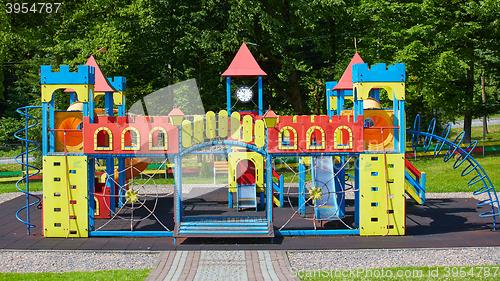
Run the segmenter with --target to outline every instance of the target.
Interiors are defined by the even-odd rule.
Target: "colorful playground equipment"
[[[434,122],[428,132],[419,132],[420,124],[416,120],[413,131],[406,131],[405,110],[405,64],[386,65],[381,63],[368,67],[357,53],[338,82],[327,82],[326,93],[328,114],[324,116],[278,116],[271,110],[263,111],[262,80],[266,74],[256,62],[246,45],[242,45],[229,67],[222,75],[226,77],[227,109],[217,113],[210,111],[202,115],[186,115],[176,106],[168,115],[156,116],[127,114],[125,106],[126,81],[124,77],[105,78],[93,57],[75,72],[63,65],[57,73],[48,66],[41,66],[43,151],[43,232],[46,237],[133,236],[214,237],[273,237],[277,235],[329,235],[348,234],[371,235],[405,235],[405,193],[420,205],[425,203],[425,176],[405,159],[406,134],[411,132],[414,150],[420,137],[425,137],[424,149],[428,149],[432,140],[437,140],[435,156],[446,146],[445,162],[458,152],[455,168],[467,160],[471,164],[461,173],[465,176],[474,171],[478,174],[468,184],[480,182],[484,185],[474,193],[488,193],[490,198],[478,204],[492,206],[492,211],[480,215],[493,217],[493,228],[498,214],[498,199],[489,178],[470,154],[475,143],[464,149],[460,147],[461,140],[447,141],[447,135],[434,136]],[[220,154],[227,160],[228,178],[224,193],[226,203],[217,202],[204,209],[198,209],[196,202],[183,198],[183,159],[191,154]],[[160,196],[144,184],[134,185],[134,178],[148,167],[151,158],[174,163],[175,188],[172,193]],[[233,110],[239,103],[254,102],[252,86],[238,86],[235,100],[231,88],[240,77],[255,78],[258,94],[255,112],[238,112]],[[64,111],[57,111],[54,104],[58,88],[69,96],[70,106]],[[287,186],[275,166],[275,161],[282,162],[294,177]],[[392,103],[392,108],[383,109],[378,99],[383,93]],[[288,164],[287,159],[296,159],[297,169]],[[346,108],[345,99],[353,100],[353,108]],[[104,108],[95,108],[99,101],[104,98]],[[286,220],[274,216],[279,212],[285,215]],[[120,219],[128,225],[124,228],[119,225]],[[151,222],[141,227],[146,220]]]

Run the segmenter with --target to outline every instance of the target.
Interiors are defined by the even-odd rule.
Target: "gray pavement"
[[[500,124],[500,117],[497,117],[493,118],[487,118],[487,125],[496,125]],[[473,119],[472,122],[472,127],[481,127],[483,126],[483,122],[482,118],[480,119]],[[463,130],[464,122],[463,120],[460,120],[453,123],[450,124],[452,124],[451,127],[454,128],[462,128]]]
[[[218,280],[239,281],[256,280],[269,281],[292,280],[298,280],[292,274],[286,253],[282,251],[273,251],[262,250],[258,251],[169,251],[163,252],[159,260],[146,280],[197,280]]]

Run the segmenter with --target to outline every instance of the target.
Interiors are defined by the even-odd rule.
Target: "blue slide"
[[[314,207],[316,220],[340,220],[345,212],[344,208],[345,204],[344,205],[345,200],[343,191],[344,189],[342,185],[344,181],[339,181],[339,178],[345,173],[338,173],[338,178],[335,176],[336,168],[333,162],[333,157],[329,156],[318,157],[312,158],[312,181],[315,187],[321,188],[323,194],[321,198],[315,201]]]

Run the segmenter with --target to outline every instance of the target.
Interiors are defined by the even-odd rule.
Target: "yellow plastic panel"
[[[50,102],[52,98],[52,94],[59,89],[73,89],[76,93],[78,97],[78,101],[83,102],[88,102],[89,98],[89,92],[94,90],[94,85],[86,84],[45,84],[41,86],[41,96],[42,102]]]
[[[224,138],[226,138],[228,135],[228,112],[224,110],[223,110],[219,112],[219,118],[218,123],[219,129],[218,131],[219,137]]]
[[[384,154],[361,154],[360,160],[360,235],[405,235],[405,221],[404,154],[386,154],[384,159]]]
[[[182,131],[182,145],[187,148],[192,146],[193,127],[192,126],[191,121],[187,120],[183,120],[182,125],[181,123]]]
[[[43,183],[43,215],[44,237],[88,237],[88,211],[87,188],[87,157],[85,156],[53,156],[45,156],[43,159],[43,168],[44,172]]]
[[[255,137],[255,145],[260,148],[261,146],[262,148],[265,144],[265,130],[264,121],[262,120],[256,120],[255,123],[254,127],[255,133],[254,131]]]
[[[202,143],[204,139],[204,121],[202,116],[196,115],[198,116],[194,116],[194,122],[193,120],[194,128],[194,133],[193,138],[194,142],[198,143]]]
[[[337,97],[333,96],[330,96],[330,110],[337,110]]]
[[[114,92],[113,95],[113,101],[115,105],[123,105],[123,96],[125,95],[125,91],[117,91],[119,92]]]
[[[216,134],[216,120],[215,113],[212,111],[210,111],[206,113],[206,131],[205,133],[207,138],[212,139],[214,139]]]
[[[233,112],[231,115],[231,138],[238,140],[240,139],[241,131],[241,125],[240,120],[241,118],[239,113],[237,112]]]
[[[249,115],[247,115],[243,117],[243,138],[244,142],[248,143],[252,142],[253,136],[253,120],[251,116]]]
[[[262,155],[256,152],[230,152],[228,159],[228,169],[229,171],[228,176],[230,191],[234,192],[237,185],[237,180],[236,178],[237,174],[236,170],[238,162],[245,159],[252,161],[255,167],[255,171],[256,185],[258,187],[263,187],[264,174],[264,170],[263,157]]]
[[[357,92],[357,96],[359,100],[366,100],[369,96],[370,90],[374,88],[382,88],[386,90],[388,94],[388,98],[392,101],[394,96],[395,96],[397,100],[405,100],[405,82],[358,82],[353,84],[353,90]],[[393,92],[395,93],[393,97]]]

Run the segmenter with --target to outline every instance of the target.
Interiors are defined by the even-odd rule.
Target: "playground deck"
[[[423,207],[408,199],[406,203],[406,217],[407,231],[405,236],[371,237],[349,236],[280,237],[274,237],[274,244],[267,238],[177,238],[177,245],[172,237],[117,238],[105,237],[75,238],[46,238],[42,237],[41,218],[41,211],[35,210],[31,211],[31,221],[38,226],[31,230],[31,235],[26,235],[26,227],[15,218],[15,211],[26,202],[24,197],[17,198],[0,204],[0,216],[2,223],[0,230],[0,249],[56,250],[54,249],[79,250],[276,250],[301,250],[381,248],[424,248],[500,246],[500,236],[498,231],[493,231],[491,218],[480,218],[479,214],[485,211],[484,207],[478,207],[476,199],[428,199]],[[211,215],[215,216],[264,216],[264,211],[245,210],[238,212],[234,209],[227,209],[227,189],[219,188],[206,193],[194,190],[190,191],[196,196],[185,198],[184,211],[186,216],[197,217]],[[173,229],[173,221],[171,217],[172,198],[165,198],[160,200],[155,213],[168,228]],[[288,220],[293,213],[292,208],[274,208],[275,229]],[[295,215],[284,229],[288,229],[313,227],[313,223]],[[134,224],[134,229],[147,230],[162,230],[152,217]],[[115,219],[106,225],[107,229],[120,230],[130,230],[130,220]],[[349,217],[352,200],[346,200],[348,218],[344,219],[347,224],[353,223]],[[108,220],[96,220],[96,227],[103,224]],[[336,227],[334,222],[327,222],[324,227]]]

